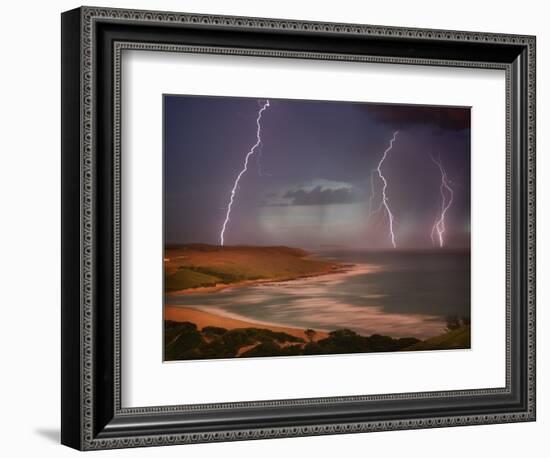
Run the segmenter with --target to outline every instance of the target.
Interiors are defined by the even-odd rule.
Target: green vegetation
[[[296,337],[283,332],[275,332],[268,329],[254,328],[240,328],[229,330],[219,327],[207,326],[200,331],[194,323],[165,321],[165,360],[210,359],[240,357],[283,356],[362,353],[423,350],[461,349],[470,347],[470,326],[466,325],[435,337],[422,341],[412,337],[396,338],[376,334],[369,336],[362,336],[349,329],[341,329],[330,332],[328,337],[313,342],[313,332],[304,333],[304,338]]]
[[[267,342],[258,345],[239,356],[244,357],[251,357],[274,356],[295,356],[303,354],[303,349],[302,345],[290,345],[283,347],[278,346],[275,342]]]
[[[278,246],[273,247],[235,246],[224,247],[198,244],[191,245],[169,246],[165,252],[165,291],[169,292],[200,287],[215,286],[221,284],[230,284],[245,281],[263,280],[278,281],[329,272],[342,265],[308,257],[308,253],[300,249]]]
[[[405,350],[434,350],[457,349],[461,349],[470,348],[470,325],[468,324],[449,331],[443,335],[437,336],[415,344]]]
[[[166,275],[165,280],[165,287],[166,291],[179,290],[201,286],[207,286],[218,283],[221,279],[215,276],[199,272],[188,268],[180,267],[176,272],[170,275]]]
[[[394,339],[390,337],[380,335],[362,336],[348,329],[341,329],[330,332],[329,336],[314,342],[312,329],[304,330],[304,339],[281,332],[275,332],[268,329],[254,328],[240,328],[229,330],[219,327],[207,326],[200,331],[194,323],[165,321],[165,360],[211,359],[241,357],[280,356],[315,355],[402,351],[458,349],[470,348],[470,325],[463,325],[444,334],[421,341],[412,337]]]
[[[279,354],[282,349],[281,345],[296,343],[304,343],[303,339],[281,332],[275,332],[268,329],[250,328],[240,328],[229,330],[218,327],[208,326],[199,331],[194,323],[186,322],[181,323],[170,321],[165,321],[165,360],[198,359],[225,358],[240,356],[272,356]],[[242,347],[251,347],[249,351],[245,351],[242,355],[238,355]],[[266,355],[260,355],[264,351]]]
[[[369,336],[362,336],[348,329],[341,329],[329,333],[329,336],[316,342],[311,342],[304,346],[303,354],[307,355],[322,354],[364,353],[373,352],[386,352],[403,350],[421,341],[412,337],[396,339],[386,336],[376,334]]]
[[[198,331],[196,325],[188,322],[182,323],[177,323],[166,321],[165,324],[165,360],[180,359],[177,355],[184,355],[198,346],[203,342],[202,334]]]

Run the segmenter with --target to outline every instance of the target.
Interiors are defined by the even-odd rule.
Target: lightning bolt
[[[377,167],[371,171],[371,196],[369,202],[369,217],[378,212],[384,209],[388,217],[389,227],[389,234],[393,248],[397,247],[395,239],[394,226],[395,218],[389,206],[389,200],[386,193],[388,184],[386,179],[382,172],[382,166],[393,146],[399,131],[395,131],[387,149],[383,153],[382,157],[379,162]],[[382,181],[381,200],[379,207],[375,210],[372,209],[375,194],[374,183],[374,177],[376,176]]]
[[[263,143],[260,143],[259,148],[258,146],[257,162],[258,174],[260,177],[267,176],[269,177],[273,175],[268,173],[264,173],[262,165],[263,149]]]
[[[437,216],[431,231],[431,237],[433,245],[436,245],[437,240],[440,248],[444,246],[444,234],[446,230],[445,219],[447,213],[453,201],[454,193],[449,181],[441,160],[440,154],[437,160],[430,154],[431,159],[438,167],[441,174],[440,195],[441,193],[441,211],[439,216]]]
[[[224,244],[224,235],[230,219],[231,210],[234,202],[241,177],[245,174],[248,168],[248,164],[249,160],[261,143],[261,123],[260,123],[263,113],[270,105],[269,100],[266,101],[259,110],[256,120],[257,127],[256,134],[256,142],[247,153],[244,160],[243,167],[235,179],[230,195],[230,197],[220,235],[220,243],[222,247]]]

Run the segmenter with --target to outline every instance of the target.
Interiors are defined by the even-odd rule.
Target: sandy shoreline
[[[239,328],[255,328],[268,329],[274,332],[283,332],[303,339],[307,341],[304,331],[305,329],[272,325],[243,320],[219,315],[188,307],[168,306],[164,306],[164,316],[165,320],[180,322],[190,322],[195,324],[200,329],[209,326],[221,327],[229,330]],[[327,332],[316,330],[317,332],[313,340],[316,341],[328,336]]]
[[[198,287],[166,292],[165,294],[169,296],[190,295],[221,291],[227,289],[244,287],[245,286],[257,286],[273,284],[297,280],[301,280],[335,274],[344,273],[351,271],[355,265],[351,264],[346,264],[342,265],[331,265],[331,267],[325,271],[308,274],[271,279],[246,280],[232,283],[222,283],[211,286]]]

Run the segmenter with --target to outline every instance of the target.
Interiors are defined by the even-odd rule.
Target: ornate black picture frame
[[[82,7],[62,14],[62,444],[82,450],[374,431],[528,421],[535,421],[535,37],[527,36],[344,24]],[[506,210],[506,384],[505,388],[248,402],[125,408],[121,406],[120,297],[120,116],[121,52],[126,49],[294,58],[499,69],[506,71]]]

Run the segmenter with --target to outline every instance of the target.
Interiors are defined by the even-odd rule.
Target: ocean
[[[396,337],[413,337],[424,339],[444,332],[447,316],[470,317],[470,253],[463,251],[430,250],[426,251],[399,251],[377,252],[347,251],[326,251],[313,253],[318,257],[333,260],[352,265],[347,271],[327,275],[261,285],[240,286],[207,293],[166,296],[166,304],[194,308],[219,315],[227,316],[257,323],[329,331],[346,328],[363,335],[381,334]]]

